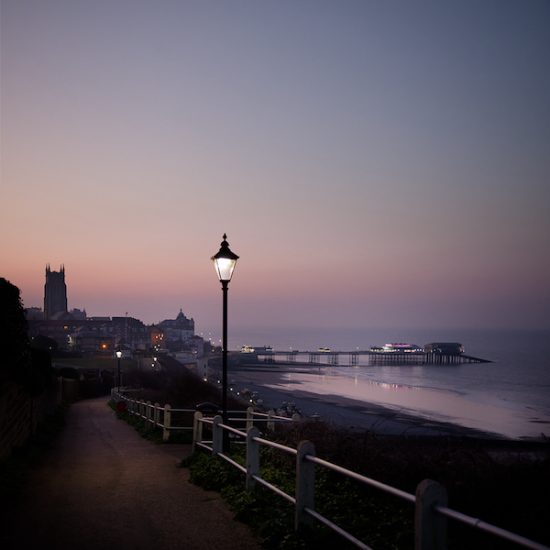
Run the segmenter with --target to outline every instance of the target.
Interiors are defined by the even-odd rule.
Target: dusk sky
[[[220,324],[221,292],[210,257],[217,252],[224,232],[239,259],[229,293],[232,326],[363,327],[550,327],[550,4],[547,0],[363,1],[1,0],[1,161],[0,274],[20,288],[25,306],[43,306],[44,268],[65,265],[69,308],[85,308],[89,315],[131,315],[149,323],[175,317],[180,308],[196,321],[197,331]]]

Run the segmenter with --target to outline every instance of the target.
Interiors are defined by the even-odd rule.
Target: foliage
[[[550,447],[548,442],[536,442],[474,439],[470,438],[382,436],[367,432],[354,432],[317,422],[295,424],[291,427],[278,426],[277,439],[288,446],[296,446],[300,440],[307,439],[314,441],[318,456],[364,475],[413,494],[422,479],[435,479],[447,489],[450,507],[457,510],[539,541],[550,542],[550,532],[545,517],[548,511],[547,496],[550,489]],[[472,539],[473,533],[450,521],[449,533],[458,548],[463,541]]]
[[[547,496],[550,489],[550,463],[548,443],[483,440],[455,437],[433,437],[381,436],[368,431],[350,431],[321,422],[313,421],[278,425],[273,437],[280,443],[296,448],[300,440],[312,440],[318,456],[371,478],[413,494],[420,480],[429,478],[440,482],[448,491],[450,507],[546,544],[550,543]],[[233,507],[237,518],[250,523],[264,539],[266,548],[319,548],[346,547],[347,542],[321,525],[297,534],[293,530],[293,506],[259,484],[252,494],[245,492],[243,474],[222,460],[196,453],[185,464],[191,468],[192,481],[209,489],[220,491]],[[376,549],[413,548],[413,507],[401,500],[317,467],[316,510]],[[158,389],[149,391],[151,401],[162,402],[161,395],[175,407],[190,408],[201,401],[214,401],[220,393],[191,372],[180,369],[164,381],[157,377]],[[294,494],[294,457],[274,450],[261,448],[261,476],[289,494]],[[469,547],[505,549],[507,544],[449,521],[449,549]],[[243,464],[242,449],[231,455]]]
[[[19,289],[4,278],[0,278],[0,382],[8,380],[14,382],[23,388],[33,396],[40,395],[53,381],[53,370],[51,366],[51,357],[48,351],[31,345],[28,336],[28,328]]]
[[[0,278],[0,368],[0,381],[7,379],[20,383],[24,383],[28,376],[31,364],[30,353],[30,345],[27,333],[28,329],[19,289],[4,278]]]
[[[416,486],[424,478],[438,479],[447,489],[452,508],[547,544],[550,539],[547,522],[547,496],[550,485],[550,466],[547,446],[510,442],[455,440],[442,438],[414,439],[390,437],[376,437],[370,434],[351,433],[319,423],[301,423],[289,427],[278,427],[276,440],[295,448],[299,440],[308,439],[315,442],[317,455],[369,477],[414,494]],[[333,472],[317,467],[316,476],[315,507],[317,511],[370,546],[379,549],[405,549],[414,547],[413,506],[397,498]],[[190,468],[192,481],[209,489],[218,490],[234,509],[237,518],[247,522],[263,537],[267,548],[319,548],[346,547],[346,541],[320,525],[299,534],[293,533],[293,507],[279,496],[258,485],[252,494],[245,491],[243,475],[224,461],[199,452],[183,463]],[[261,448],[261,477],[290,494],[294,493],[294,458],[272,449]],[[449,549],[469,547],[508,549],[508,543],[449,521]],[[242,448],[232,451],[232,458],[243,464],[244,459]]]
[[[37,334],[32,340],[32,344],[34,348],[47,351],[57,352],[58,348],[58,344],[56,340],[41,334]]]
[[[124,379],[127,384],[137,388],[143,388],[140,394],[134,394],[138,398],[163,404],[168,403],[174,408],[194,408],[197,404],[205,402],[221,403],[221,392],[219,388],[204,380],[195,373],[186,368],[169,356],[162,356],[161,361],[164,370],[160,373],[144,369],[134,369],[124,374]],[[229,394],[228,399],[228,407],[232,409],[245,409],[246,405]]]
[[[30,350],[31,362],[29,373],[26,383],[26,388],[32,396],[36,396],[41,394],[49,387],[51,387],[55,380],[54,374],[54,370],[52,367],[51,356],[49,352],[41,349],[37,349],[32,346]]]
[[[234,511],[236,519],[249,523],[262,539],[266,548],[296,549],[301,548],[346,548],[348,543],[325,526],[318,524],[294,533],[294,507],[279,496],[258,484],[252,493],[245,491],[243,474],[224,461],[198,452],[181,463],[190,469],[192,482],[209,490],[218,490]],[[404,511],[382,498],[366,494],[349,481],[337,480],[330,472],[320,471],[316,477],[316,509],[337,524],[381,549],[412,548],[413,543],[411,511],[408,520]],[[261,449],[261,477],[288,494],[293,495],[295,482],[293,470],[283,470],[269,463],[273,453],[271,449]],[[238,462],[244,461],[238,450],[231,457]]]
[[[118,418],[125,421],[131,426],[144,438],[158,444],[164,443],[162,436],[162,430],[154,427],[151,423],[136,415],[131,414],[125,410],[123,411],[117,410],[116,403],[111,401],[107,404],[115,411]],[[176,431],[171,433],[169,441],[167,443],[173,444],[190,443],[192,442],[192,432],[187,430],[185,431]]]

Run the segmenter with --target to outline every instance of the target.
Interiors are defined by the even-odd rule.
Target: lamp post
[[[235,254],[230,250],[226,234],[224,234],[220,249],[211,259],[213,260],[218,277],[222,285],[223,300],[222,343],[222,415],[223,423],[227,424],[228,417],[227,412],[227,305],[228,285],[230,281],[239,256]],[[228,432],[224,430],[223,447],[224,452],[228,450],[229,441],[227,436]]]
[[[115,352],[117,359],[117,383],[118,391],[120,394],[121,380],[121,362],[122,352],[120,349]]]

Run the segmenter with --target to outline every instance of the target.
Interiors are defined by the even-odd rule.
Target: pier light
[[[222,415],[223,423],[227,424],[228,419],[227,410],[227,332],[227,305],[228,285],[231,280],[239,256],[232,252],[227,241],[227,235],[224,233],[220,249],[211,259],[214,263],[218,278],[222,285],[223,299],[223,310],[222,323],[223,327],[222,340]],[[229,442],[228,433],[225,429],[223,432],[223,451],[229,451]]]

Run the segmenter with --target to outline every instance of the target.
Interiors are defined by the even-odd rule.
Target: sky
[[[217,252],[224,232],[239,260],[229,289],[230,327],[469,327],[550,328],[550,2],[543,0],[330,1],[1,0],[1,82],[0,274],[20,288],[25,307],[43,306],[44,268],[65,265],[69,308],[85,308],[89,315],[130,315],[149,323],[175,317],[181,307],[201,331],[221,324],[221,290],[210,257]]]

